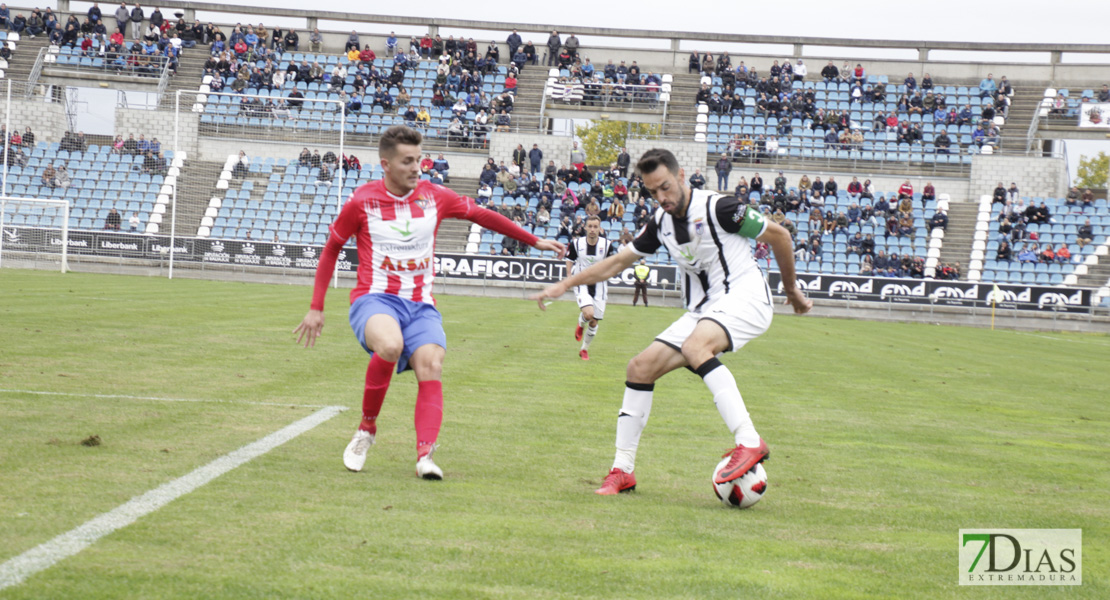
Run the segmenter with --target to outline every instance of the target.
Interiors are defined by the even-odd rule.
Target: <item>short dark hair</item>
[[[679,171],[679,165],[677,159],[669,150],[658,148],[653,148],[643,154],[637,164],[637,169],[641,174],[645,174],[653,172],[661,165],[665,167],[674,175],[678,175]]]
[[[423,137],[421,133],[416,130],[403,125],[389,127],[379,140],[379,157],[389,158],[393,156],[395,152],[396,146],[400,144],[418,146],[422,144]]]

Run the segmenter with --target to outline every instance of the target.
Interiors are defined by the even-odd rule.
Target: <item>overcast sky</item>
[[[497,3],[486,5],[450,0],[421,0],[417,2],[385,2],[356,5],[346,0],[316,0],[310,4],[322,10],[413,16],[434,15],[443,18],[545,24],[535,28],[534,42],[542,44],[541,32],[555,25],[568,27],[605,24],[621,28],[815,37],[889,39],[924,39],[950,41],[1059,43],[1110,43],[1104,3],[1093,0],[1060,0],[1049,4],[1027,0],[991,2],[956,0],[900,3],[887,0],[840,0],[836,2],[800,0],[791,3],[708,0],[687,4],[674,4],[655,1],[631,1],[561,0],[557,2]],[[1072,174],[1079,154],[1110,150],[1110,142],[1069,142],[1069,156]],[[236,0],[233,4],[274,7],[305,8],[305,0]],[[418,33],[422,28],[403,28],[369,24],[358,26],[359,31],[385,33],[394,28],[400,36]],[[482,31],[442,30],[443,34],[503,40],[505,36]],[[625,40],[618,42],[637,47],[670,47],[665,40]],[[1097,62],[1110,64],[1110,56],[1064,56],[1065,62]],[[881,56],[916,59],[915,51],[883,51]],[[583,45],[613,45],[613,40],[594,39],[579,35]],[[281,21],[267,18],[266,25],[302,25],[301,21]],[[1047,60],[1047,55],[1023,55],[1020,60],[1039,62]],[[321,29],[347,29],[347,24],[321,23]],[[983,56],[981,60],[1016,59],[1013,54],[997,57]],[[72,2],[73,10],[84,10],[88,3]],[[930,57],[940,60],[948,56],[935,50]],[[852,56],[867,57],[863,51]],[[705,49],[720,51],[702,44]]]

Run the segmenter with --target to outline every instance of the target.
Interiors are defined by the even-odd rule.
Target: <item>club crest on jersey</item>
[[[421,197],[414,202],[421,210],[425,210],[433,203],[433,199],[424,197]]]
[[[697,219],[694,223],[695,234],[699,236],[703,235],[704,231],[705,225],[701,219]]]

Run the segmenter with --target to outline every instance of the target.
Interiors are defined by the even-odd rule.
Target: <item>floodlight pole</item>
[[[11,91],[12,79],[7,80],[6,103],[6,113],[4,131],[5,131],[3,163],[2,186],[0,186],[0,195],[8,197],[8,184],[7,186],[8,174],[9,148],[11,133],[10,134],[11,120]]]
[[[175,254],[176,238],[176,200],[177,182],[175,177],[174,183],[171,187],[171,222],[168,279],[172,279]],[[180,110],[179,110],[181,90],[177,90],[175,94],[174,135],[174,156],[177,157],[179,152],[179,141],[178,137]]]
[[[344,153],[346,105],[341,102],[339,108],[340,115],[339,146],[340,151],[339,156],[340,160],[338,166],[338,178],[336,188],[337,216],[342,209],[343,180],[344,170],[343,163]],[[339,277],[339,263],[337,260],[333,274],[333,287],[338,289]]]
[[[3,225],[6,208],[6,197],[0,197],[0,266],[2,266],[3,250],[3,243],[5,234]]]

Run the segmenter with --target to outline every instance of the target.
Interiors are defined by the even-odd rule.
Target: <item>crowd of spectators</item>
[[[530,150],[518,145],[509,159],[498,162],[490,158],[482,171],[476,196],[478,204],[499,212],[525,228],[534,231],[536,227],[557,227],[556,237],[572,240],[585,234],[585,218],[598,216],[605,225],[604,231],[618,246],[631,242],[633,229],[644,225],[658,205],[644,188],[642,180],[637,174],[629,174],[630,157],[623,147],[617,158],[608,168],[592,170],[585,164],[585,155],[576,145],[560,164],[549,158],[544,165],[545,155],[537,143]],[[492,253],[505,255],[526,254],[529,250],[506,237]],[[494,200],[494,189],[501,189],[501,200],[499,204]]]
[[[300,109],[305,101],[303,93],[295,86],[299,83],[321,83],[341,101],[346,114],[357,113],[367,107],[380,107],[387,112],[396,112],[412,127],[428,127],[431,122],[430,108],[450,109],[453,118],[447,128],[448,143],[460,146],[483,146],[490,131],[511,129],[519,65],[508,64],[503,89],[497,93],[484,92],[484,75],[497,71],[500,54],[498,45],[491,41],[484,54],[479,54],[474,39],[411,38],[407,53],[392,34],[387,41],[387,51],[394,52],[391,65],[382,68],[375,64],[377,54],[361,41],[358,32],[351,32],[346,43],[346,60],[327,69],[317,61],[290,61],[285,69],[279,68],[282,52],[291,48],[287,32],[283,44],[267,46],[264,27],[237,27],[226,45],[222,42],[220,33],[212,44],[212,53],[203,68],[210,91],[244,93],[250,89],[271,91],[292,88],[286,98],[248,99],[241,100],[241,113],[250,116],[289,118],[291,109]],[[406,75],[426,59],[437,60],[430,101],[418,103],[404,84]]]
[[[998,261],[1029,263],[1070,263],[1073,257],[1067,242],[1061,242],[1056,246],[1041,240],[1038,231],[1029,229],[1029,225],[1041,225],[1057,223],[1052,211],[1043,200],[1038,204],[1034,202],[1026,203],[1024,198],[1020,197],[1016,182],[1006,189],[1000,181],[993,194],[992,203],[1002,203],[1003,207],[999,213],[995,239],[998,243],[995,257]],[[1065,201],[1069,214],[1082,213],[1084,208],[1090,208],[1094,202],[1093,193],[1088,189],[1081,194],[1077,187],[1072,187]],[[1085,219],[1083,224],[1077,225],[1075,231],[1075,243],[1081,249],[1094,240],[1094,227],[1089,219]]]
[[[562,54],[559,63],[560,68],[568,71],[570,75],[561,75],[550,87],[550,95],[553,101],[569,104],[591,106],[607,106],[611,104],[643,104],[650,108],[657,104],[662,87],[662,77],[654,72],[644,73],[635,60],[629,66],[624,59],[617,65],[612,58],[600,69],[596,69],[588,57],[569,57]]]
[[[138,3],[129,8],[126,4],[121,4],[114,13],[114,26],[107,23],[98,3],[93,3],[82,22],[75,13],[69,16],[63,25],[48,7],[43,14],[36,7],[26,27],[32,37],[40,33],[46,34],[53,46],[71,48],[78,56],[103,59],[103,66],[116,72],[156,77],[161,74],[163,66],[167,63],[172,73],[176,72],[182,49],[193,47],[202,40],[206,40],[214,26],[210,24],[206,27],[197,22],[189,25],[178,12],[176,23],[163,16],[159,8],[155,8],[148,17]],[[9,25],[14,30],[18,30],[18,16]],[[0,21],[2,21],[6,7],[0,7]],[[149,26],[142,27],[145,19]],[[41,28],[32,24],[42,23]]]
[[[903,81],[893,110],[887,110],[889,88],[881,81],[869,82],[866,71],[860,62],[851,68],[846,61],[840,69],[830,60],[816,79],[807,82],[808,70],[803,60],[774,62],[765,75],[741,61],[734,65],[727,51],[715,59],[713,55],[694,52],[690,55],[688,71],[702,74],[701,85],[694,102],[706,105],[710,113],[722,115],[743,115],[746,108],[753,107],[757,115],[777,119],[776,136],[735,134],[730,138],[728,151],[733,158],[762,158],[778,150],[778,139],[792,136],[797,119],[804,127],[820,132],[828,148],[849,150],[862,148],[864,141],[863,130],[894,133],[898,142],[912,145],[924,143],[925,133],[922,123],[911,120],[912,115],[930,115],[938,128],[933,144],[938,154],[958,153],[961,145],[947,129],[966,125],[972,127],[971,142],[979,146],[1000,144],[1000,132],[994,117],[1008,114],[1013,88],[1004,75],[998,82],[989,73],[976,89],[982,104],[976,107],[969,102],[959,106],[938,88],[927,72],[919,83],[912,72]],[[818,106],[817,93],[812,81],[849,85],[849,110]],[[852,120],[852,110],[869,109],[875,114],[870,124]],[[713,88],[714,77],[720,78],[720,93]],[[754,101],[744,93],[748,88],[756,91]]]

